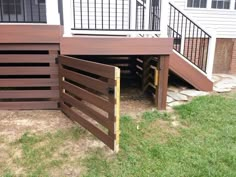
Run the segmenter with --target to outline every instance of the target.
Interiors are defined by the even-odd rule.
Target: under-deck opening
[[[127,114],[137,109],[143,111],[148,108],[155,108],[155,97],[157,86],[158,79],[156,79],[158,70],[158,66],[159,58],[158,56],[136,56],[132,55],[126,56],[101,56],[103,55],[97,56],[87,56],[89,55],[77,56],[73,55],[72,57],[89,61],[115,66],[120,68],[121,72],[121,78],[120,82],[121,86],[121,101],[125,105],[121,104],[121,110],[120,110],[122,114]],[[138,104],[138,109],[137,107]]]

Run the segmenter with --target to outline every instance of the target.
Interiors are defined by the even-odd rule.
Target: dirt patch
[[[133,87],[129,87],[131,88],[125,88],[121,90],[121,115],[128,115],[132,117],[133,118],[137,118],[141,116],[144,112],[150,111],[156,108],[152,98],[151,99],[150,95],[143,93],[139,88]]]
[[[40,133],[54,132],[58,130],[68,128],[72,126],[73,126],[73,124],[64,114],[59,111],[44,111],[37,110],[33,111],[0,111],[0,136],[1,136],[10,141],[13,141],[20,138],[25,132]]]

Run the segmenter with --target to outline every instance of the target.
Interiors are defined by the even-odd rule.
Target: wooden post
[[[160,58],[159,67],[158,65],[159,74],[156,75],[156,77],[160,77],[156,80],[158,80],[158,84],[156,88],[156,93],[155,102],[157,106],[158,110],[165,110],[166,108],[167,91],[168,87],[168,82],[169,64],[169,56],[161,56]]]
[[[115,110],[115,120],[114,125],[115,129],[114,132],[115,136],[114,147],[114,151],[117,153],[119,150],[120,134],[120,69],[116,67],[115,70],[115,77],[116,85],[114,90],[114,94],[116,102],[114,106]]]

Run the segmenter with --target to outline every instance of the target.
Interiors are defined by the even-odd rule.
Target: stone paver
[[[194,97],[210,95],[210,92],[206,92],[200,91],[193,89],[189,89],[184,87],[178,86],[171,86],[168,88],[167,99],[167,105],[170,107],[181,105],[192,99]],[[236,89],[236,75],[222,74],[214,74],[212,78],[213,83],[214,81],[214,86],[213,88],[214,92],[223,93],[232,91],[232,89]]]
[[[174,102],[170,103],[167,105],[171,107],[178,106],[184,104],[184,102],[176,101]]]
[[[168,96],[167,97],[167,103],[172,103],[170,102],[176,101],[174,99]]]
[[[192,90],[186,90],[179,92],[182,94],[186,95],[190,97],[203,96],[205,96],[209,94],[208,92],[193,90],[195,89],[190,89]]]
[[[188,100],[187,96],[177,92],[170,92],[170,90],[167,94],[167,95],[177,101],[188,101]]]

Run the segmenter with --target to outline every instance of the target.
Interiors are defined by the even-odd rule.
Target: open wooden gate
[[[74,58],[65,56],[59,56],[59,70],[60,104],[61,110],[73,121],[78,123],[89,131],[103,142],[113,150],[118,151],[119,147],[119,130],[120,108],[120,69],[116,67]]]

